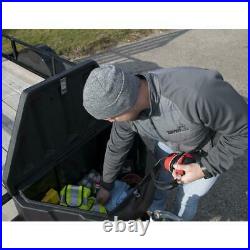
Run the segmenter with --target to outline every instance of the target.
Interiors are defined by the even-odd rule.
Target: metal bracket
[[[168,211],[156,210],[152,212],[150,212],[148,211],[149,216],[154,220],[157,221],[182,221],[184,220],[180,217]]]
[[[63,95],[67,93],[67,80],[65,76],[64,78],[60,79],[61,93],[61,95]]]
[[[141,196],[138,190],[136,188],[133,193],[134,194],[136,198],[140,198]]]

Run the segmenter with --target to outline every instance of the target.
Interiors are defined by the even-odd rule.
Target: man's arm
[[[235,163],[235,159],[241,156],[248,147],[248,116],[247,105],[243,98],[226,82],[218,71],[205,69],[188,67],[189,68],[179,68],[173,69],[166,73],[162,70],[161,77],[166,83],[170,82],[172,84],[163,84],[161,87],[163,94],[177,105],[187,120],[197,124],[201,124],[206,127],[208,127],[221,135],[215,146],[209,151],[207,156],[201,159],[201,165],[207,169],[210,174],[214,175],[219,174],[228,169]]]
[[[217,132],[221,135],[215,146],[207,153],[209,154],[201,159],[201,165],[205,167],[213,176],[221,173],[232,167],[235,162],[235,159],[243,155],[248,147],[248,114],[247,105],[243,98],[227,83],[220,79],[216,79],[205,85],[200,90],[198,99],[195,106],[197,115],[204,126],[208,127]]]
[[[103,177],[102,186],[107,189],[110,190],[125,160],[127,155],[133,144],[135,133],[132,129],[129,122],[113,122],[110,138],[107,144],[103,168]]]

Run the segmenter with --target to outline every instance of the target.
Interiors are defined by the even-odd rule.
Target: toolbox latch
[[[67,81],[66,77],[62,78],[60,80],[61,91],[61,95],[63,95],[67,93]]]

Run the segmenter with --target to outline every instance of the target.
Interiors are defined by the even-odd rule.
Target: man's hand
[[[110,197],[110,192],[104,188],[102,187],[101,187],[97,194],[96,200],[98,200],[96,201],[102,205],[105,205],[108,201]]]
[[[184,165],[180,164],[176,164],[172,167],[174,167],[173,176],[177,181],[180,184],[185,184],[190,183],[196,180],[200,179],[204,177],[204,174],[198,163],[193,163]],[[176,174],[175,170],[184,170],[185,174],[182,176]]]

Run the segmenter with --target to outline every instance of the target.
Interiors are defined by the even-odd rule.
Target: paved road
[[[241,95],[247,97],[248,93],[247,82],[247,52],[248,48],[247,41],[247,30],[183,30],[179,31],[171,31],[159,33],[133,44],[122,45],[107,52],[99,54],[93,57],[100,63],[117,63],[126,70],[132,72],[137,72],[150,70],[161,67],[186,66],[195,66],[207,68],[216,69],[221,72],[225,80],[229,82]],[[231,170],[222,175],[207,195],[202,198],[196,220],[247,220],[248,216],[247,188],[248,184],[247,156],[239,160]],[[168,206],[170,208],[174,197],[173,193]]]

